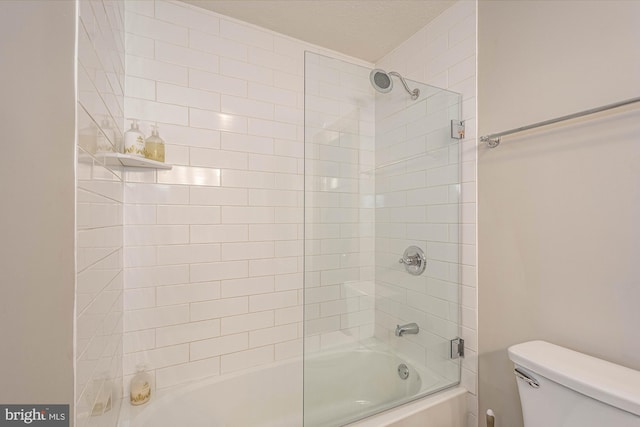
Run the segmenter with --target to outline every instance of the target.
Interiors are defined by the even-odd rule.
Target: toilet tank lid
[[[640,372],[635,370],[543,341],[531,341],[509,347],[508,352],[510,359],[516,364],[530,371],[585,395],[636,415],[640,417]]]

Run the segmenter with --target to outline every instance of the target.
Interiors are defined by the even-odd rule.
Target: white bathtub
[[[151,402],[141,407],[134,407],[124,404],[119,427],[301,427],[303,423],[302,374],[302,360],[274,364],[242,373],[211,378],[174,389],[157,391]],[[338,381],[345,385],[326,393],[307,393],[306,426],[320,426],[341,425],[358,418],[353,413],[354,404],[364,410],[382,403],[408,396],[414,396],[426,387],[438,386],[437,379],[409,366],[409,377],[402,381],[397,374],[397,364],[403,361],[392,355],[375,351],[359,350],[355,352],[332,353],[308,362],[306,372],[308,382],[333,384]],[[440,392],[354,423],[354,427],[410,426],[417,425],[428,427],[462,427],[465,416],[465,390],[459,387]],[[438,418],[437,411],[445,418],[446,424],[433,423]],[[422,418],[430,421],[408,421]],[[343,419],[338,424],[329,420]]]

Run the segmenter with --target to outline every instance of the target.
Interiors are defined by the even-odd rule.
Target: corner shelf
[[[142,157],[127,154],[117,153],[102,153],[94,155],[98,160],[103,159],[105,164],[111,166],[122,166],[131,167],[148,168],[168,170],[172,169],[171,165]]]

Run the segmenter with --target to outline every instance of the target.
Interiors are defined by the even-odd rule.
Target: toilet
[[[640,427],[640,372],[543,341],[532,341],[512,346],[508,349],[509,358],[515,365],[515,374],[519,392],[525,427]]]

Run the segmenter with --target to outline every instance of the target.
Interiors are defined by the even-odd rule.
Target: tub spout
[[[419,326],[415,323],[408,323],[410,324],[401,325],[397,325],[396,329],[395,330],[395,335],[399,337],[403,336],[405,334],[418,334],[419,330]]]

